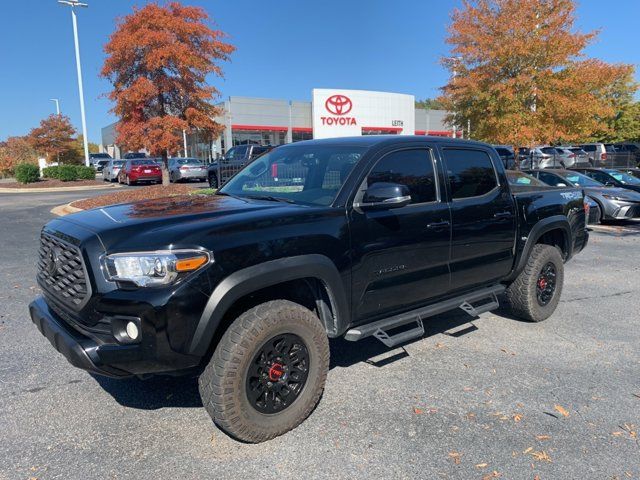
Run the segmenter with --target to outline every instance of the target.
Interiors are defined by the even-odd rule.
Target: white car
[[[102,171],[103,181],[115,182],[116,181],[121,168],[125,162],[124,160],[116,159],[111,159],[107,165],[105,165]]]

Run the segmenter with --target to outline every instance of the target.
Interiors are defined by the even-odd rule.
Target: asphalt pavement
[[[429,320],[424,339],[390,351],[372,339],[356,343],[333,340],[331,369],[322,401],[307,421],[289,434],[256,446],[233,441],[214,426],[201,405],[195,379],[158,378],[145,381],[100,379],[72,367],[37,330],[28,317],[27,304],[37,293],[34,268],[40,229],[51,217],[51,207],[101,192],[0,195],[0,406],[0,479],[209,478],[316,478],[613,479],[640,478],[640,286],[640,224],[629,223],[595,229],[588,248],[566,266],[565,288],[558,310],[549,320],[539,324],[517,321],[500,312],[475,319],[455,312]]]

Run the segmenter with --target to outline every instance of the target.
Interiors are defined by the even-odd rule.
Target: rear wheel
[[[218,189],[218,180],[216,175],[215,174],[211,174],[210,176],[209,174],[208,180],[210,188]]]
[[[512,284],[507,288],[506,295],[511,311],[518,317],[532,321],[537,322],[547,319],[555,310],[558,304],[562,290],[564,274],[564,263],[560,252],[557,247],[541,244],[536,244],[532,251],[523,270]]]
[[[299,425],[309,416],[318,402],[323,391],[329,364],[329,349],[327,335],[318,317],[311,311],[293,302],[282,300],[276,300],[261,304],[240,315],[230,326],[218,344],[211,360],[199,379],[199,389],[206,410],[217,425],[228,434],[240,440],[253,443],[262,442],[283,434]]]
[[[126,183],[129,187],[130,186],[134,185],[135,182],[131,181],[130,177],[127,174],[126,179]]]

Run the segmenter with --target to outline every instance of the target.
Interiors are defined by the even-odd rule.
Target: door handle
[[[438,229],[442,229],[450,226],[450,222],[448,221],[443,221],[439,222],[435,222],[427,224],[427,229],[432,229],[436,230]]]
[[[510,212],[506,211],[504,212],[499,212],[494,214],[494,218],[499,219],[507,219],[512,218],[513,214]]]

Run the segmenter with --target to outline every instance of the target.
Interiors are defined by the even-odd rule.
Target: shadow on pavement
[[[92,375],[96,382],[121,405],[132,408],[147,410],[151,410],[169,407],[187,408],[202,407],[202,402],[199,395],[197,379],[191,376],[183,377],[158,376],[143,380],[137,378],[117,379]],[[465,313],[454,311],[424,320],[425,332],[424,336],[391,349],[372,337],[356,342],[350,342],[343,339],[330,339],[331,360],[330,369],[338,367],[348,367],[361,362],[365,362],[380,368],[410,355],[403,347],[414,342],[442,333],[454,338],[472,333],[478,329],[474,324],[470,324],[474,319]],[[385,354],[389,354],[386,358],[379,360],[371,359]]]
[[[137,378],[119,379],[92,375],[96,382],[121,405],[138,409],[151,410],[169,407],[192,408],[202,407],[202,403],[198,389],[197,377],[178,377],[160,376],[142,380]]]

